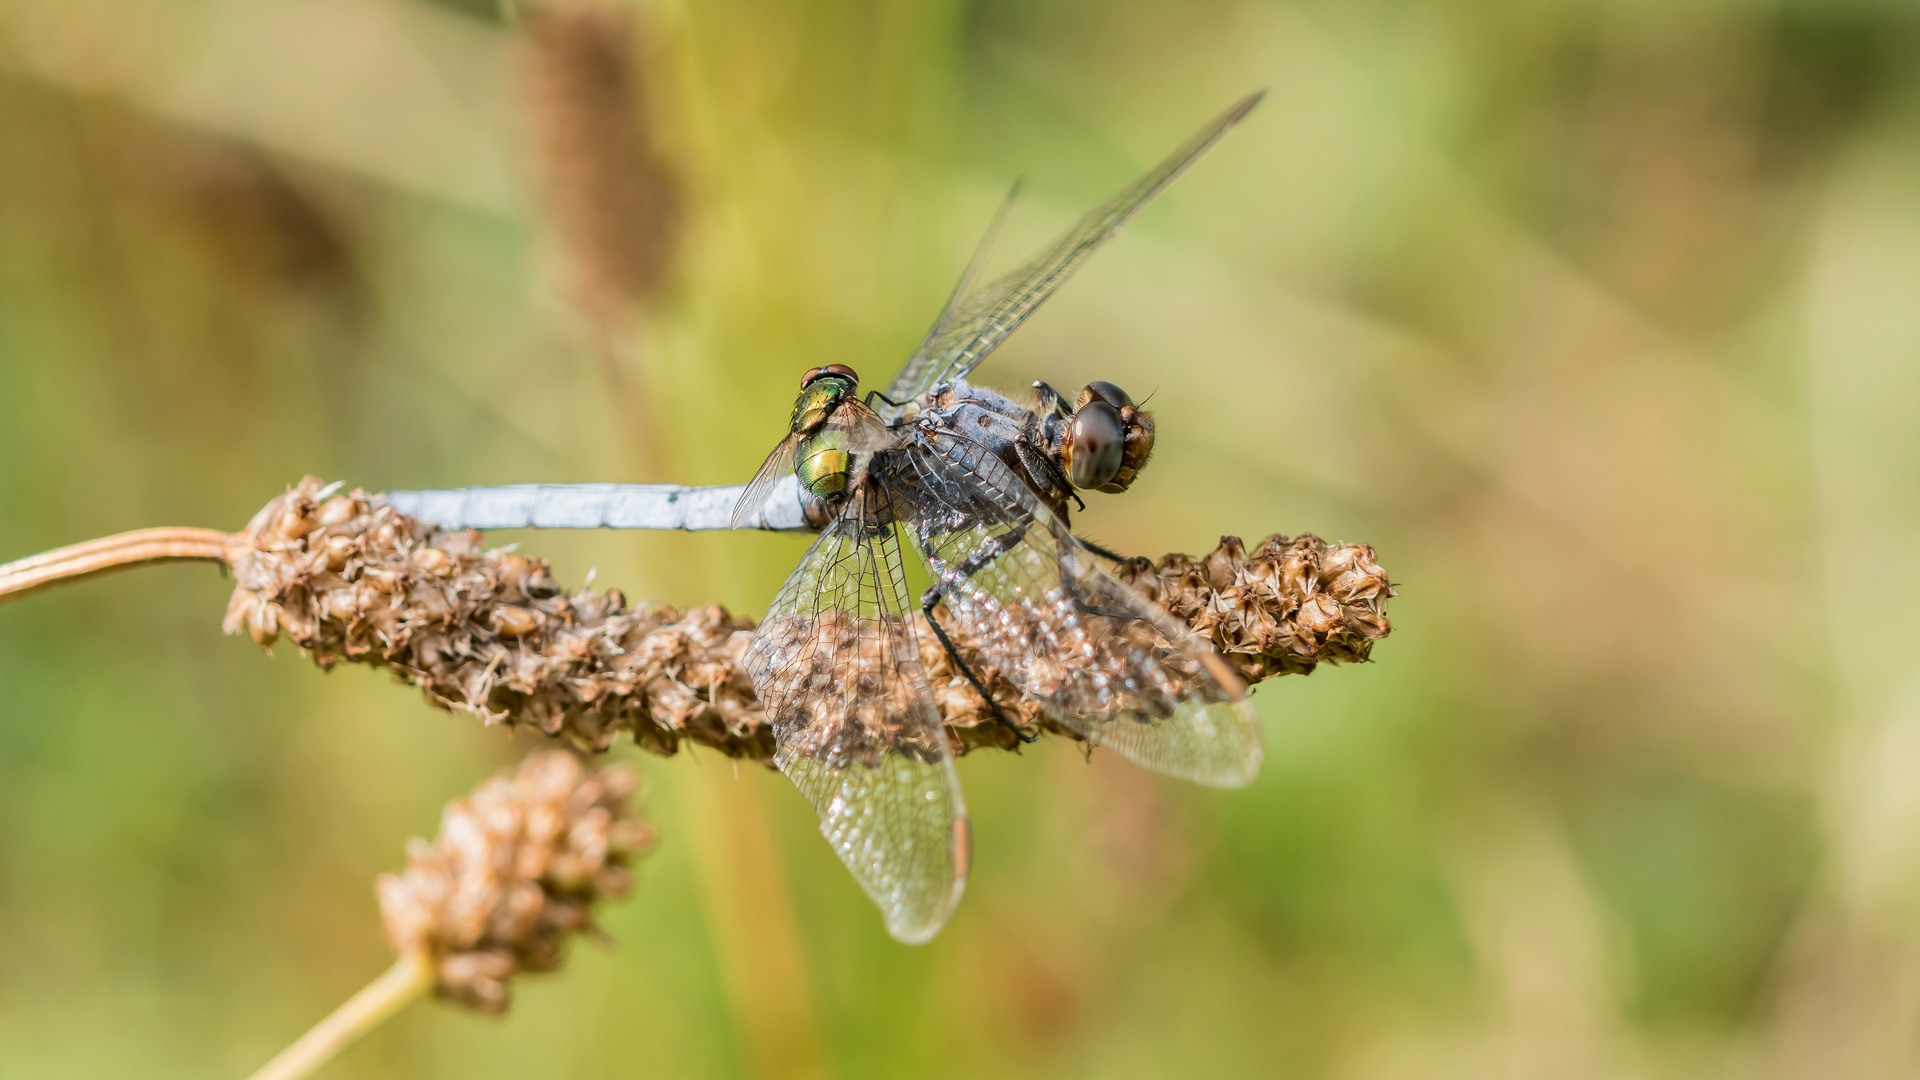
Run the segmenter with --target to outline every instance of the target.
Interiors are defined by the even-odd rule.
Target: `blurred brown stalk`
[[[51,587],[137,566],[180,561],[209,561],[226,562],[235,537],[216,530],[176,527],[162,527],[119,534],[33,556],[0,566],[0,603]]]
[[[537,173],[567,293],[627,422],[621,426],[644,466],[659,462],[662,449],[653,440],[648,396],[633,347],[637,315],[661,290],[671,267],[680,200],[668,163],[655,148],[638,45],[640,30],[631,11],[602,3],[548,3],[522,5],[519,16],[526,41],[522,81]]]
[[[668,166],[654,148],[636,42],[638,33],[631,11],[606,5],[542,3],[522,6],[521,21],[528,45],[524,66],[524,86],[541,179],[553,231],[567,265],[570,286],[581,312],[604,331],[613,332],[661,289],[670,268],[679,199]]]

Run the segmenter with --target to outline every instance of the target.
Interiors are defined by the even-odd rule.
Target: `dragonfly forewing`
[[[1218,141],[1258,103],[1264,91],[1247,96],[1202,128],[1159,164],[1106,203],[1092,210],[1044,251],[1018,270],[954,297],[888,391],[889,398],[903,402],[919,396],[940,383],[965,376],[982,362],[1067,280],[1090,255]],[[970,266],[964,287],[978,266]],[[999,228],[997,219],[989,237]]]

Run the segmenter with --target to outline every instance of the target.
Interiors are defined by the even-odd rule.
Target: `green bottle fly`
[[[846,492],[853,468],[852,433],[843,425],[829,423],[844,403],[853,398],[858,387],[858,375],[846,365],[835,364],[809,370],[803,378],[791,421],[791,430],[802,437],[795,451],[795,473],[801,486],[819,498],[832,501]]]

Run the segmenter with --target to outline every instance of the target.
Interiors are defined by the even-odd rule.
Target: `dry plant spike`
[[[426,990],[487,1013],[503,1012],[509,1001],[508,979],[523,971],[552,971],[560,965],[568,937],[591,930],[594,905],[630,890],[632,861],[654,846],[654,831],[631,808],[637,775],[625,765],[593,769],[567,750],[531,754],[514,772],[487,780],[468,796],[448,803],[436,841],[410,841],[405,871],[381,876],[376,885],[386,933],[400,957],[394,966],[253,1076],[253,1080],[293,1080],[308,1074]]]
[[[543,562],[503,549],[484,549],[477,531],[443,531],[400,514],[362,491],[334,495],[310,478],[261,510],[232,550],[236,584],[225,627],[268,647],[285,635],[325,669],[343,661],[387,666],[442,707],[472,712],[490,723],[524,723],[588,749],[606,749],[622,730],[648,750],[670,755],[685,741],[763,762],[772,760],[773,733],[740,662],[754,624],[715,605],[691,609],[629,604],[619,591],[566,593]],[[1384,605],[1393,592],[1370,547],[1274,536],[1248,553],[1235,537],[1204,558],[1135,559],[1121,568],[1121,577],[1197,630],[1251,682],[1275,675],[1310,672],[1320,662],[1360,662],[1390,629]],[[955,751],[1017,745],[922,626],[923,659]],[[1004,708],[1033,729],[1071,735],[1042,715],[959,637],[960,651]]]
[[[447,806],[436,842],[411,841],[405,872],[380,876],[377,889],[387,936],[399,954],[431,957],[437,994],[488,1013],[502,1012],[508,1005],[508,980],[517,973],[551,971],[559,966],[566,938],[592,929],[592,910],[598,901],[623,895],[631,888],[631,862],[654,846],[654,829],[635,815],[630,802],[638,776],[625,765],[591,768],[573,753],[556,750],[532,754],[512,775],[496,777]]]

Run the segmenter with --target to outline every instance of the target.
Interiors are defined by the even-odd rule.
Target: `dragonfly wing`
[[[930,377],[940,364],[935,349],[961,317],[962,306],[971,298],[980,275],[995,246],[1023,186],[1016,182],[1001,203],[957,284],[926,338],[892,383],[894,390],[908,395],[893,397],[903,404],[938,381]],[[920,387],[910,391],[902,388]]]
[[[1113,576],[1006,465],[980,445],[953,432],[925,434],[893,458],[905,475],[896,484],[911,537],[946,595],[945,602],[965,636],[986,660],[1053,716],[1093,743],[1157,772],[1215,786],[1240,787],[1256,778],[1264,756],[1259,732],[1242,683],[1223,659],[1180,623]]]
[[[893,400],[906,402],[943,382],[967,375],[1029,317],[1102,244],[1213,145],[1257,104],[1263,92],[1245,97],[1190,138],[1162,162],[1102,206],[1096,208],[1028,264],[1010,274],[953,299],[887,393]]]
[[[743,491],[734,506],[731,517],[731,527],[737,529],[752,519],[780,480],[793,472],[796,449],[801,436],[795,431],[786,436],[770,453]]]
[[[900,556],[884,488],[866,482],[822,533],[785,584],[742,658],[776,733],[776,764],[816,809],[822,834],[881,911],[890,934],[905,943],[925,942],[944,925],[964,889],[969,853],[968,824],[948,742],[919,660]]]

